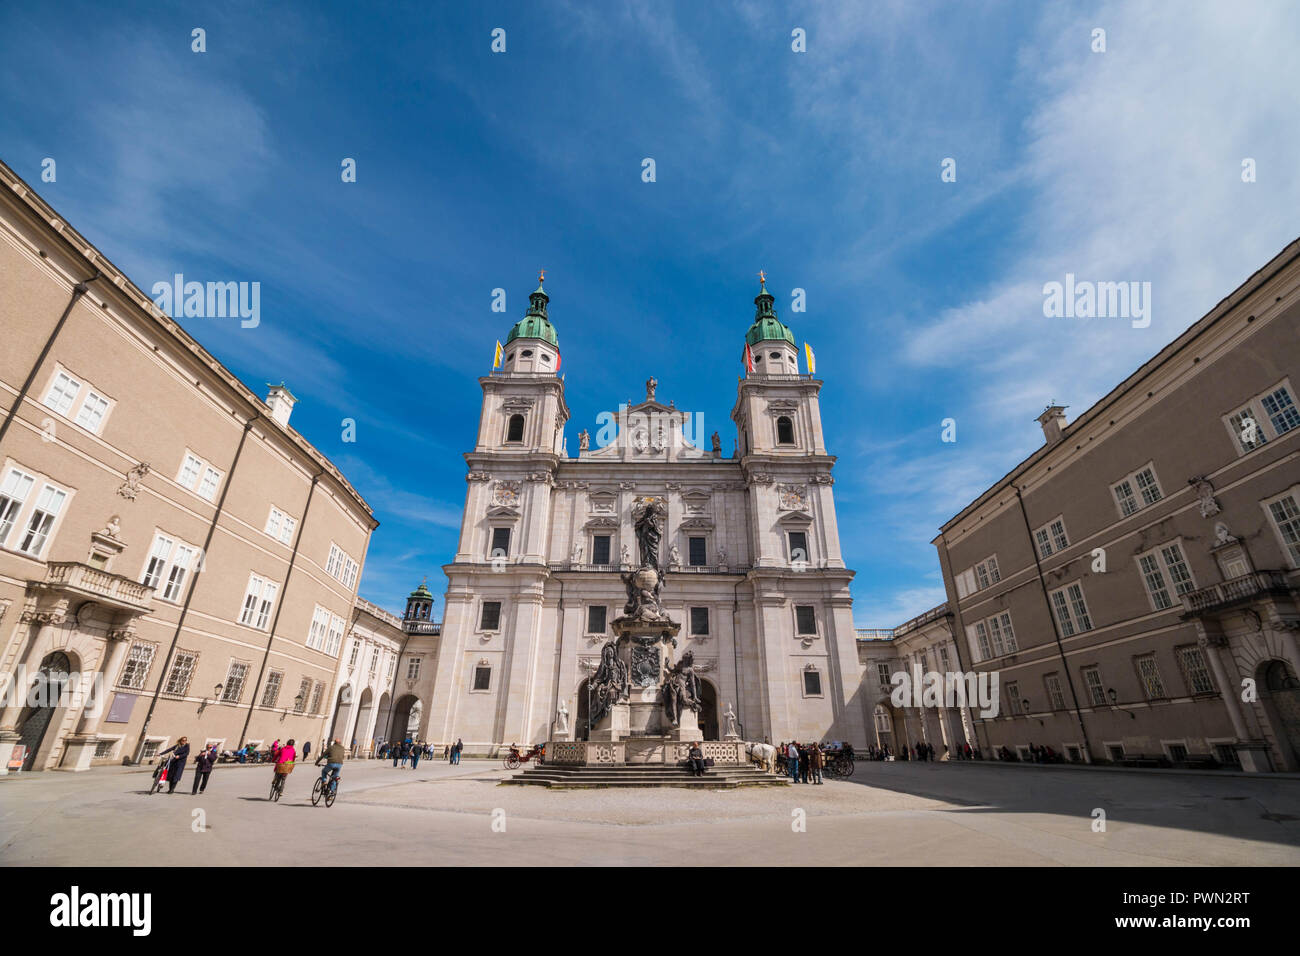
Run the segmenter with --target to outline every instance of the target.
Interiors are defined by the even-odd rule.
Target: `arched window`
[[[782,416],[777,419],[777,438],[778,444],[791,445],[795,444],[793,424],[790,418],[786,416]]]
[[[524,416],[521,414],[513,414],[509,420],[507,438],[507,442],[522,442],[524,437]]]

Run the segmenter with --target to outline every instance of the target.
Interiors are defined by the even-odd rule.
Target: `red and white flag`
[[[753,353],[750,345],[746,343],[744,351],[744,361],[746,372],[751,373],[755,372],[755,366]]]

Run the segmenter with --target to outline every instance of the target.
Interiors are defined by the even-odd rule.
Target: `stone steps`
[[[543,786],[554,789],[617,788],[642,787],[672,787],[718,789],[734,789],[742,787],[789,786],[788,777],[767,773],[753,766],[729,765],[711,767],[704,777],[693,777],[682,767],[658,765],[545,766],[528,769],[503,782],[502,785]]]

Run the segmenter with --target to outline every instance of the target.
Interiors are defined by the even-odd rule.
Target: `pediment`
[[[504,518],[514,520],[521,517],[521,512],[516,508],[505,505],[495,505],[488,508],[486,512],[486,516],[492,518]]]

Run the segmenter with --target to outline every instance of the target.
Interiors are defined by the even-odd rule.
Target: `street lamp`
[[[1125,708],[1118,707],[1117,703],[1117,693],[1114,688],[1110,688],[1107,692],[1112,709],[1118,709],[1128,714],[1129,718],[1136,720],[1136,716],[1134,712]]]
[[[202,701],[198,710],[200,717],[208,705],[217,701],[221,696],[224,686],[222,683],[217,683],[213,689],[213,695],[211,699],[206,698]]]

